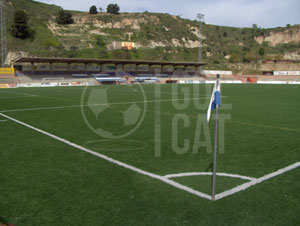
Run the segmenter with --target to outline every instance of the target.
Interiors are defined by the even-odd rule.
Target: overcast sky
[[[58,5],[66,9],[73,10],[88,11],[91,5],[95,5],[106,10],[107,5],[111,3],[119,4],[121,12],[142,12],[146,11],[153,12],[162,12],[171,14],[194,20],[196,17],[197,13],[205,14],[205,22],[209,24],[230,26],[239,27],[252,27],[252,24],[256,24],[260,27],[268,28],[282,26],[298,24],[300,24],[300,0],[83,0],[35,0],[41,2]]]

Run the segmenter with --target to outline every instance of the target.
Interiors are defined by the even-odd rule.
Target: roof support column
[[[138,64],[135,64],[135,73],[137,77],[138,75]]]
[[[195,69],[195,73],[197,73],[198,72],[201,76],[201,66],[196,66]]]
[[[84,63],[84,69],[86,74],[88,74],[87,71],[87,63]]]
[[[164,72],[164,65],[160,65],[161,67],[161,74],[165,73]]]
[[[31,62],[31,73],[33,76],[34,70],[34,62]]]
[[[159,74],[162,74],[163,66],[162,65],[158,65],[160,66]]]
[[[67,62],[68,66],[67,71],[69,75],[70,73],[70,64],[72,64],[68,62],[68,64]]]
[[[188,76],[188,69],[187,71],[188,67],[189,66],[184,66],[184,76]]]
[[[52,66],[53,63],[52,62],[48,62],[50,63],[50,74],[53,75],[53,71]]]
[[[102,64],[99,63],[98,66],[99,64],[99,71],[101,74],[102,70]]]

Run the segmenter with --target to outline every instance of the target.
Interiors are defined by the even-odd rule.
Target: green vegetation
[[[119,14],[120,8],[117,4],[109,4],[107,7],[107,13],[116,14],[116,15]]]
[[[62,9],[58,12],[57,18],[56,16],[56,21],[57,23],[62,25],[66,24],[70,24],[74,23],[74,20],[72,19],[72,15],[71,13],[66,11]]]
[[[98,13],[97,9],[98,8],[94,5],[90,7],[89,13],[92,14],[97,14]]]
[[[110,58],[116,57],[127,59],[198,61],[199,31],[197,22],[166,14],[145,12],[141,13],[104,13],[93,15],[84,12],[64,11],[59,7],[38,2],[23,0],[12,0],[10,4],[6,5],[8,28],[12,28],[14,11],[23,10],[29,16],[28,25],[33,30],[33,34],[29,39],[21,40],[13,37],[9,31],[8,44],[10,51],[24,51],[33,56],[90,57],[98,58],[100,56]],[[300,47],[300,42],[281,44],[275,46],[263,40],[272,33],[280,32],[284,33],[288,32],[292,33],[300,29],[300,25],[267,29],[263,29],[256,26],[252,28],[237,28],[202,24],[202,51],[203,61],[209,64],[205,68],[210,69],[219,68],[228,69],[227,63],[243,63],[258,62],[271,59],[282,59],[285,54],[298,51]],[[113,49],[112,43],[121,41],[135,42],[139,48],[132,51],[119,50]],[[62,15],[62,20],[73,18],[77,21],[72,26],[61,24],[57,24],[54,18],[58,14]],[[257,41],[258,36],[262,42]]]
[[[161,226],[204,225],[208,226],[217,225],[272,226],[299,225],[300,220],[299,211],[300,168],[295,169],[220,200],[213,202],[196,196],[173,187],[160,181],[134,172],[79,150],[38,132],[9,120],[0,124],[0,159],[1,182],[0,203],[1,220],[17,225],[27,226],[40,225],[46,226],[85,225],[152,225]],[[84,87],[26,88],[20,88],[14,92],[1,91],[0,112],[28,124],[112,158],[158,175],[188,172],[210,172],[213,155],[203,145],[193,154],[193,146],[198,115],[204,117],[208,103],[202,98],[213,89],[211,85],[161,85],[161,97],[157,98],[154,85],[143,85],[147,101],[146,115],[140,127],[126,138],[118,139],[104,139],[90,130],[83,119],[80,106]],[[232,103],[232,109],[220,108],[220,115],[230,115],[231,119],[225,121],[225,141],[224,152],[218,155],[218,172],[237,174],[257,178],[300,161],[299,117],[300,89],[292,85],[245,85],[222,85],[223,106]],[[88,100],[92,90],[103,89],[107,90],[109,103],[120,103],[111,105],[96,118],[95,114],[88,105],[81,109],[93,120],[93,126],[119,135],[132,127],[124,126],[123,113],[134,102],[143,109],[144,100],[141,94],[140,86],[132,86],[108,86],[90,87],[86,89],[87,96],[82,101]],[[178,182],[210,195],[212,179],[208,176],[173,178]],[[187,128],[181,120],[178,124],[178,145],[182,146],[185,139],[191,144],[185,153],[177,154],[172,147],[172,124],[177,114],[187,116],[189,123]],[[217,177],[217,192],[222,192],[248,181],[227,177]],[[154,124],[157,116],[161,117],[161,157],[155,157]],[[184,99],[192,96],[186,109],[178,110],[172,99]],[[214,135],[214,121],[209,122],[210,136]],[[194,93],[196,87],[199,88],[200,101],[195,99],[198,93]],[[204,105],[199,109],[195,107],[194,100]],[[160,112],[154,107],[160,102]],[[206,140],[202,133],[199,141]],[[1,116],[0,120],[7,120]]]
[[[28,24],[29,17],[28,16],[23,10],[19,10],[14,13],[14,21],[11,27],[11,34],[16,38],[25,39],[31,36],[32,34],[32,32],[29,27]]]

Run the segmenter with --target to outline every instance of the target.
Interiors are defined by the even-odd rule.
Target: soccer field
[[[217,164],[217,192],[216,201],[211,201],[211,178],[215,121],[213,116],[209,123],[206,122],[206,113],[213,85],[173,85],[150,85],[32,88],[0,89],[0,223],[12,223],[19,226],[88,225],[198,225],[202,226],[211,225],[300,225],[300,85],[221,84],[222,105],[220,111],[219,150]]]

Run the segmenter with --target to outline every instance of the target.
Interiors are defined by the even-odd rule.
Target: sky
[[[95,5],[98,9],[101,7],[106,11],[107,5],[111,3],[118,4],[120,7],[120,12],[142,12],[146,11],[151,12],[156,12],[167,13],[179,16],[193,20],[196,19],[197,14],[200,13],[205,15],[204,19],[205,23],[209,24],[226,26],[241,27],[252,27],[253,24],[257,24],[258,27],[267,28],[280,27],[284,27],[288,24],[300,24],[300,0],[100,0],[45,0],[35,0],[37,1],[60,6],[65,9],[71,10],[88,11],[91,5]]]

